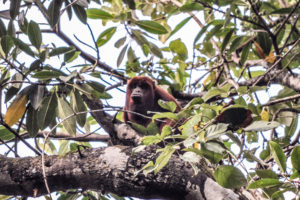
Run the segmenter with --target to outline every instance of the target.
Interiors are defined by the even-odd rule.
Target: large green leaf
[[[270,187],[279,185],[283,184],[277,179],[267,178],[263,178],[265,179],[261,179],[253,182],[248,186],[248,189],[254,189],[259,188]]]
[[[55,118],[56,111],[57,105],[57,100],[56,95],[52,93],[53,94],[49,96],[45,98],[44,98],[38,111],[38,119],[39,125],[42,130],[48,126]]]
[[[281,147],[280,146],[280,145],[273,141],[269,141],[269,142],[271,153],[274,159],[282,172],[285,172],[286,170],[286,157]]]
[[[32,77],[35,78],[42,80],[46,80],[50,79],[57,78],[60,76],[64,75],[63,73],[56,71],[44,70],[46,71],[41,71],[34,74]]]
[[[87,16],[88,18],[95,19],[100,19],[107,20],[115,18],[113,17],[114,16],[109,13],[103,10],[99,9],[91,8],[92,9],[88,9],[86,10]]]
[[[176,53],[178,55],[179,59],[184,61],[185,60],[186,60],[188,56],[188,53],[187,49],[185,45],[181,40],[182,39],[179,39],[172,41],[169,46],[172,52]]]
[[[175,112],[175,111],[177,107],[176,103],[172,101],[166,101],[159,99],[158,102],[159,106],[169,111],[174,112]]]
[[[242,172],[237,168],[233,166],[228,166],[225,165],[218,167],[214,173],[214,176],[217,182],[223,187],[232,189],[234,188],[238,188],[246,185],[247,183],[247,181]]]
[[[69,117],[74,114],[73,110],[72,109],[69,104],[68,104],[64,98],[60,97],[58,97],[58,102],[57,113],[60,119],[63,120],[62,124],[69,134],[74,135],[76,135],[76,120],[75,116]]]
[[[224,52],[225,49],[230,40],[233,33],[234,33],[235,29],[231,29],[226,35],[221,46],[221,52]]]
[[[19,13],[20,6],[21,2],[21,0],[11,0],[10,3],[11,1],[10,6],[10,15],[11,19],[15,19],[15,18]]]
[[[77,113],[86,111],[86,106],[85,106],[81,96],[80,95],[78,91],[78,90],[73,91],[73,89],[70,94],[71,100],[71,105],[73,109],[74,112]],[[76,115],[77,123],[82,127],[84,126],[86,121],[86,117],[87,113],[82,113],[84,114],[78,114]]]
[[[38,118],[38,114],[36,110],[31,106],[30,105],[27,112],[26,123],[27,130],[30,136],[33,137],[37,135],[39,129]]]
[[[145,30],[148,32],[156,34],[164,34],[168,33],[167,29],[165,27],[158,23],[153,21],[145,20],[141,20],[136,22],[136,25]]]
[[[76,4],[73,4],[72,7],[73,8],[76,15],[82,23],[86,24],[87,22],[87,16],[86,12],[84,8]]]
[[[6,57],[7,57],[9,52],[13,46],[14,44],[12,37],[8,35],[5,35],[5,36],[1,38],[1,45],[2,49],[4,52]]]
[[[172,155],[175,151],[175,150],[176,149],[171,146],[166,146],[165,148],[160,151],[162,151],[158,158],[156,159],[155,164],[155,168],[154,172],[156,173],[160,171],[164,166],[166,166]]]
[[[13,38],[15,45],[23,51],[29,55],[33,57],[35,56],[34,53],[29,46],[29,45],[26,44],[21,40],[17,38]]]
[[[42,41],[42,36],[39,26],[36,22],[32,21],[29,22],[31,23],[29,23],[27,31],[29,39],[32,45],[34,46],[38,49],[40,48]]]
[[[54,56],[67,53],[75,50],[76,49],[72,46],[68,47],[62,47],[54,48],[49,54],[50,58],[52,56]]]
[[[300,146],[296,146],[293,150],[292,154],[291,155],[291,161],[294,169],[296,169],[299,173],[300,171]]]
[[[52,0],[48,8],[49,21],[49,25],[50,23],[51,27],[54,27],[57,23],[59,19],[60,15],[60,11],[63,1],[59,0]]]
[[[115,33],[117,28],[116,27],[112,27],[110,28],[109,28],[102,32],[98,37],[97,42],[96,42],[98,47],[102,46],[108,42],[114,34]]]
[[[253,123],[248,126],[243,130],[248,131],[266,131],[277,127],[281,125],[281,124],[275,121],[270,122],[266,121],[254,121]]]
[[[29,99],[31,104],[35,111],[36,110],[39,108],[39,107],[42,101],[44,96],[45,86],[41,85],[32,85],[30,90],[31,91],[29,95]]]
[[[10,140],[14,138],[15,136],[15,135],[3,126],[0,126],[0,139],[4,141]]]

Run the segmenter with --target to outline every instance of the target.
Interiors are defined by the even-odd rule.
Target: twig
[[[289,101],[300,98],[300,94],[297,94],[297,95],[286,97],[279,99],[274,100],[262,105],[262,107],[269,106],[284,102]]]

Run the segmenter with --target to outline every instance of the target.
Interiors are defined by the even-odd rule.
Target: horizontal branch
[[[298,92],[300,92],[300,75],[294,74],[294,75],[282,70],[280,70],[274,69],[276,70],[271,70],[271,71],[261,76],[244,81],[239,83],[240,86],[252,86],[256,83],[258,85],[269,85],[270,83],[274,83],[283,85],[294,90]]]
[[[45,169],[48,185],[51,192],[60,191],[64,191],[72,189],[89,189],[104,192],[111,192],[121,196],[129,196],[143,198],[193,199],[211,199],[215,200],[220,199],[239,199],[238,195],[231,190],[223,188],[202,172],[195,175],[193,170],[177,156],[173,155],[166,167],[156,174],[151,173],[146,176],[142,173],[135,174],[149,162],[154,160],[156,156],[156,147],[149,147],[145,150],[132,155],[132,148],[123,146],[111,146],[106,148],[88,149],[78,152],[68,154],[64,157],[58,156],[45,156]],[[8,195],[34,196],[35,192],[38,196],[47,194],[43,178],[41,157],[11,158],[0,155],[0,193]]]

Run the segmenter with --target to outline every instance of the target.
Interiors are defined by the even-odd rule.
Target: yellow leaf
[[[260,114],[261,119],[265,121],[269,121],[269,112],[265,109],[264,108]]]
[[[270,63],[274,63],[275,59],[276,59],[276,57],[273,52],[268,53],[270,54],[265,58],[266,61]]]
[[[256,48],[257,53],[258,53],[261,58],[265,58],[266,57],[263,51],[263,50],[259,44],[255,41],[254,40],[254,44]]]
[[[198,130],[198,126],[196,125],[193,127],[194,131],[197,131]]]
[[[28,100],[26,95],[24,95],[20,97],[16,97],[9,107],[8,108],[6,113],[4,117],[4,122],[10,126],[11,126],[15,123],[22,117],[25,112],[26,108],[26,103],[27,105]]]
[[[195,143],[194,144],[194,148],[199,149],[200,149],[200,146],[198,142],[197,142]]]

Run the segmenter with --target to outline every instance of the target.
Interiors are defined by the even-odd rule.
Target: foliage
[[[244,186],[251,188],[261,188],[267,198],[278,199],[283,198],[283,193],[289,192],[299,196],[300,160],[299,133],[299,74],[300,52],[299,35],[299,1],[290,0],[278,1],[259,1],[247,0],[231,1],[223,0],[215,1],[195,0],[179,1],[102,0],[85,0],[77,1],[65,0],[39,1],[21,0],[3,1],[5,9],[1,11],[0,20],[0,94],[4,101],[1,105],[0,145],[12,142],[20,134],[23,143],[26,139],[46,134],[50,141],[38,140],[37,143],[46,153],[63,155],[72,150],[76,150],[77,145],[91,145],[80,141],[80,137],[86,134],[100,134],[83,100],[82,95],[99,99],[105,103],[105,111],[119,110],[123,106],[117,96],[123,94],[123,88],[117,88],[129,77],[145,75],[157,80],[158,84],[168,86],[174,93],[175,97],[183,102],[184,108],[178,113],[174,113],[175,109],[174,103],[159,101],[160,105],[170,112],[153,114],[153,120],[168,118],[174,121],[174,127],[167,126],[160,132],[153,122],[147,128],[134,125],[139,131],[148,134],[142,140],[144,145],[159,144],[158,157],[143,168],[144,174],[157,173],[167,164],[173,153],[177,153],[198,172],[200,156],[216,169],[214,173],[217,182],[224,187],[237,188]],[[97,198],[99,194],[91,192],[81,193],[60,193],[61,197],[69,199],[82,195],[83,199],[92,197]],[[73,141],[62,140],[58,145],[51,137],[61,131],[78,138]],[[77,29],[78,24],[86,28],[84,38],[76,37],[81,30]],[[244,121],[251,115],[253,123],[245,128]],[[112,66],[105,63],[114,60]],[[277,91],[272,96],[268,93],[273,91]],[[188,42],[183,35],[188,34]],[[75,33],[72,38],[68,32]],[[113,99],[118,99],[116,106]],[[108,45],[116,47],[111,50]],[[272,83],[280,85],[273,87]],[[26,143],[29,148],[35,148]],[[184,93],[189,95],[177,95]]]

